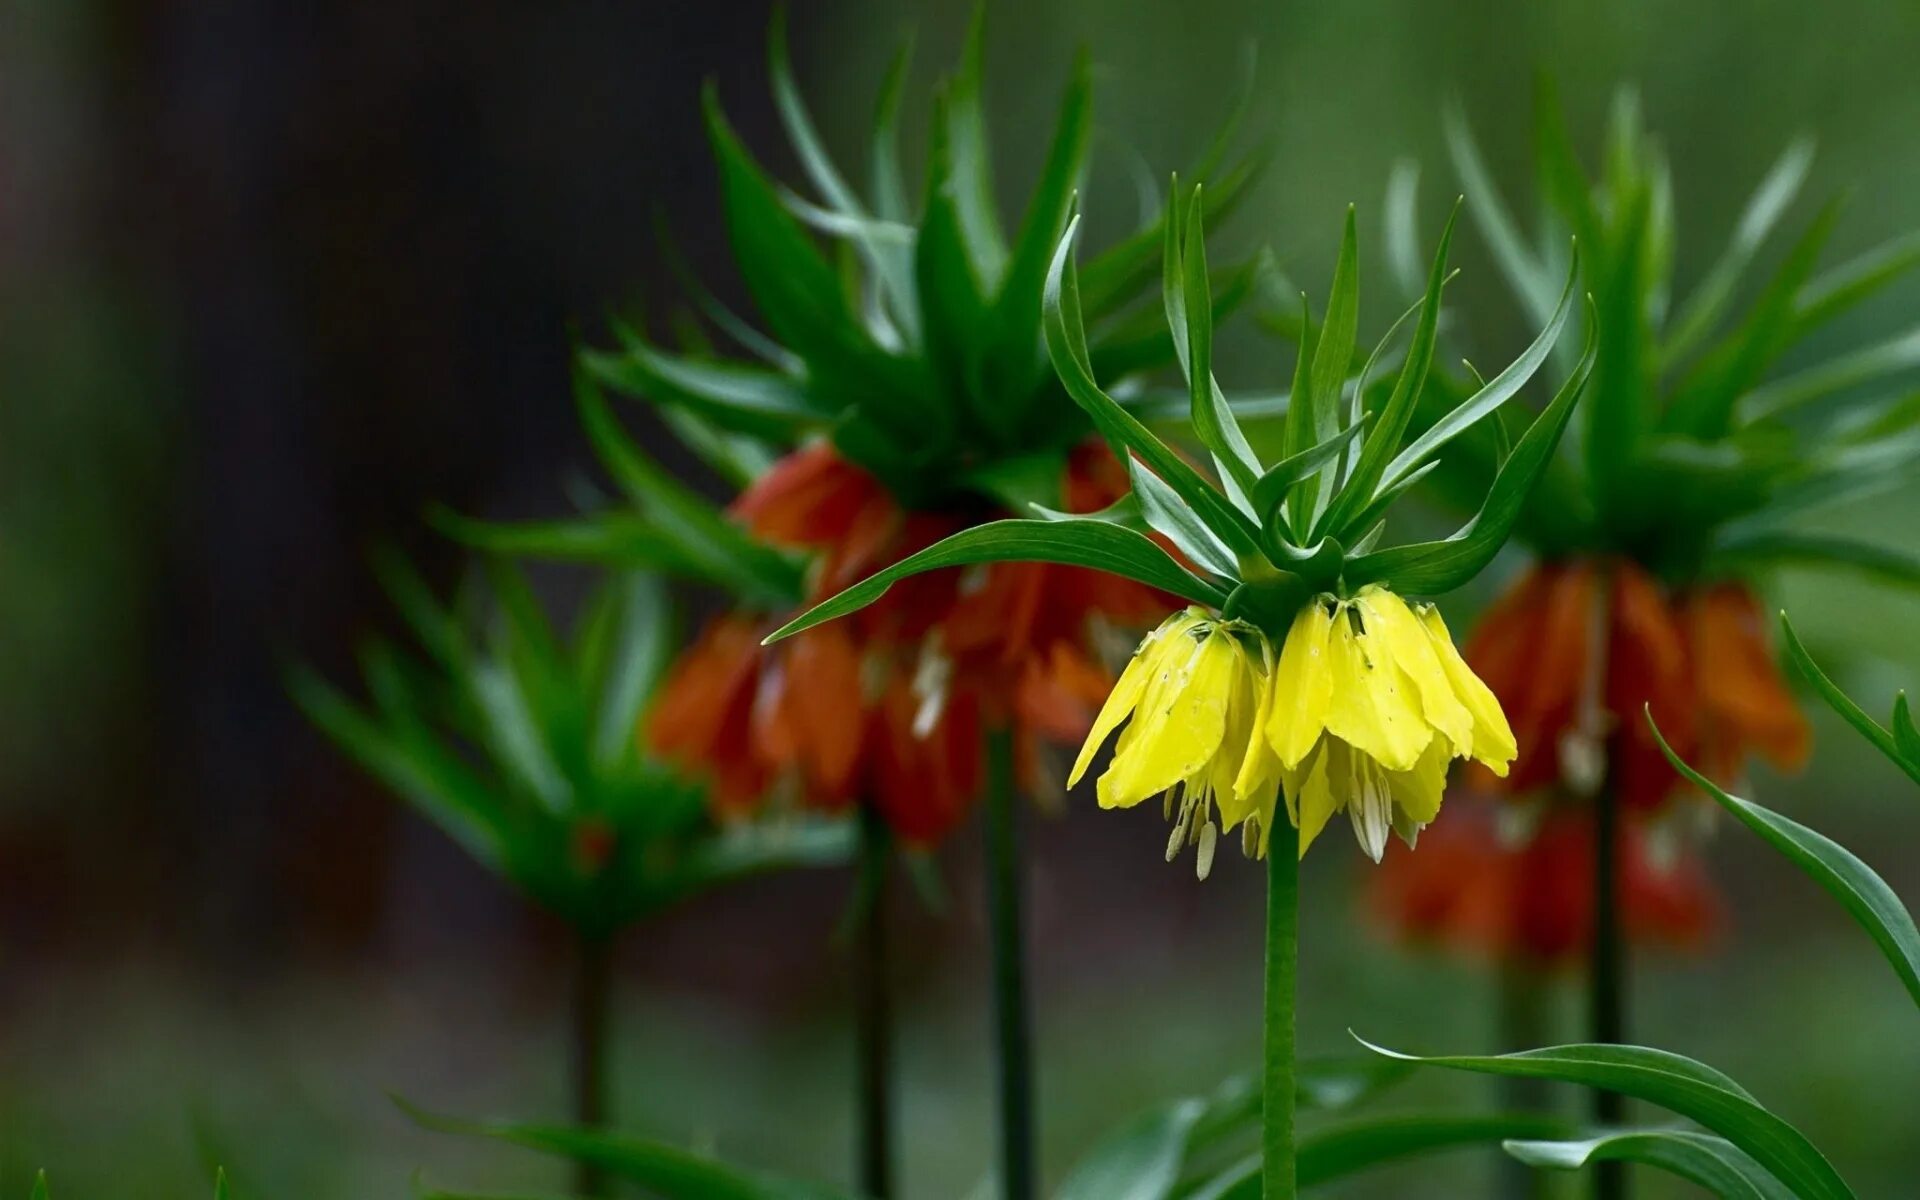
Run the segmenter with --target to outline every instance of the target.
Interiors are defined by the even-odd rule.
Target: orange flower
[[[1584,812],[1564,807],[1547,809],[1540,826],[1520,841],[1501,837],[1499,805],[1462,799],[1421,835],[1417,853],[1396,846],[1370,881],[1370,906],[1376,919],[1398,940],[1540,967],[1564,965],[1584,959],[1593,926],[1593,822]],[[1640,821],[1622,826],[1621,886],[1626,933],[1636,943],[1695,952],[1709,943],[1721,923],[1721,904],[1698,861],[1677,848],[1672,862],[1660,862],[1652,853]]]
[[[1788,770],[1807,757],[1809,733],[1770,655],[1755,601],[1743,586],[1726,582],[1673,593],[1630,561],[1614,560],[1538,564],[1491,607],[1465,648],[1466,659],[1497,694],[1515,730],[1520,754],[1506,780],[1478,777],[1481,787],[1512,793],[1560,785],[1579,795],[1597,784],[1603,764],[1622,805],[1640,811],[1656,810],[1681,788],[1682,782],[1663,756],[1641,714],[1648,707],[1671,745],[1711,777],[1730,783],[1753,752]],[[1603,680],[1589,674],[1601,646],[1605,652]]]
[[[1082,737],[1113,681],[1092,647],[1099,622],[1131,628],[1152,623],[1173,602],[1151,589],[1089,569],[1043,564],[995,564],[980,569],[934,572],[903,581],[855,618],[818,627],[769,650],[758,643],[771,623],[735,613],[716,619],[681,657],[664,686],[646,735],[661,755],[708,776],[718,812],[749,814],[772,788],[791,787],[812,807],[838,808],[865,795],[908,842],[935,842],[959,824],[979,792],[983,771],[982,728],[1013,725],[1019,763],[1033,764],[1038,739],[1073,742]],[[973,522],[1005,514],[902,510],[883,485],[820,441],[786,455],[737,499],[730,512],[758,537],[773,545],[816,552],[809,598],[831,594]],[[1127,476],[1102,443],[1092,442],[1070,453],[1062,481],[1063,502],[1073,512],[1103,508],[1126,492]]]

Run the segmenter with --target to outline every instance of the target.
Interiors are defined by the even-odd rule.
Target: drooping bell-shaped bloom
[[[1272,685],[1273,701],[1265,726],[1303,854],[1335,812],[1346,810],[1362,848],[1379,862],[1390,830],[1411,845],[1438,813],[1449,764],[1454,758],[1475,760],[1496,773],[1504,773],[1515,754],[1514,736],[1496,698],[1461,658],[1436,607],[1410,605],[1386,588],[1368,587],[1350,601],[1319,597],[1296,616],[1281,652]]]
[[[646,736],[659,753],[706,776],[718,811],[745,816],[769,794],[788,796],[804,806],[837,809],[863,799],[872,803],[899,836],[916,844],[936,843],[964,819],[984,780],[983,731],[991,725],[1013,728],[1017,761],[1032,769],[1042,741],[1071,742],[1083,734],[1112,681],[1095,644],[1101,629],[1143,627],[1165,610],[1166,598],[1148,587],[1092,570],[1051,564],[997,563],[967,571],[951,570],[914,577],[846,623],[824,626],[769,648],[759,643],[775,622],[740,612],[717,617],[675,665],[650,716]],[[812,553],[808,597],[827,596],[983,517],[979,512],[906,511],[881,484],[822,440],[783,457],[740,496],[729,512],[767,544]],[[1061,484],[1065,504],[1074,511],[1103,508],[1125,492],[1126,476],[1103,445],[1091,443],[1068,454]]]
[[[1350,599],[1316,596],[1295,617],[1277,656],[1263,632],[1242,622],[1217,619],[1196,608],[1173,615],[1142,643],[1095,722],[1069,783],[1077,781],[1108,734],[1128,721],[1097,789],[1102,807],[1126,807],[1163,792],[1176,825],[1170,852],[1186,841],[1199,843],[1203,875],[1219,832],[1241,826],[1244,850],[1255,857],[1265,854],[1281,796],[1304,853],[1336,812],[1347,811],[1362,848],[1378,862],[1391,831],[1411,844],[1438,813],[1451,760],[1468,757],[1502,772],[1514,755],[1513,737],[1497,701],[1461,659],[1441,618],[1431,606],[1411,606],[1386,588],[1371,586]]]
[[[1671,592],[1640,567],[1624,559],[1544,563],[1529,570],[1487,613],[1465,648],[1466,658],[1499,696],[1514,725],[1519,755],[1504,781],[1480,780],[1483,785],[1512,794],[1559,786],[1578,796],[1592,793],[1605,778],[1624,807],[1643,812],[1658,810],[1683,787],[1641,716],[1648,709],[1677,752],[1713,778],[1732,783],[1755,753],[1783,769],[1797,769],[1809,752],[1810,734],[1770,654],[1756,600],[1742,584],[1721,582]]]

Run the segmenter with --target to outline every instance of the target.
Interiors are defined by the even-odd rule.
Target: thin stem
[[[1597,1043],[1623,1044],[1626,1032],[1625,994],[1626,950],[1620,918],[1620,812],[1612,786],[1603,786],[1594,799],[1595,833],[1594,885],[1594,918],[1590,1004],[1591,1040]],[[1598,1165],[1595,1176],[1596,1200],[1624,1200],[1628,1192],[1625,1164],[1610,1162]],[[1604,1126],[1618,1126],[1625,1119],[1625,1097],[1615,1091],[1596,1089],[1592,1093],[1594,1121]]]
[[[868,804],[860,809],[860,883],[856,902],[857,942],[855,974],[855,1026],[859,1114],[858,1170],[862,1193],[874,1200],[889,1200],[893,1194],[893,1077],[892,992],[889,958],[886,886],[889,872],[890,836],[884,821]]]
[[[1294,1128],[1295,1120],[1296,1002],[1298,942],[1298,831],[1283,816],[1275,821],[1268,852],[1269,874],[1265,966],[1263,1106],[1262,1136],[1263,1168],[1263,1200],[1293,1200],[1297,1195]]]
[[[1005,1200],[1033,1200],[1035,1184],[1030,1015],[1026,981],[1020,869],[1020,843],[1010,733],[1002,728],[989,734],[984,866],[991,928],[1002,1194]]]
[[[1499,978],[1499,1042],[1502,1052],[1522,1051],[1546,1045],[1551,1041],[1546,1035],[1545,992],[1540,972],[1528,964],[1511,963],[1503,966]],[[1497,1194],[1504,1200],[1539,1200],[1548,1194],[1547,1176],[1504,1153],[1495,1152]],[[1505,1111],[1528,1114],[1545,1114],[1548,1110],[1548,1088],[1545,1079],[1504,1076],[1497,1078],[1500,1107]]]
[[[599,1128],[606,1122],[608,1107],[607,1037],[612,973],[612,941],[605,935],[595,931],[577,930],[575,940],[575,972],[572,999],[569,1052],[575,1123],[584,1128]],[[606,1195],[606,1179],[600,1167],[583,1161],[576,1163],[575,1192],[589,1197]]]

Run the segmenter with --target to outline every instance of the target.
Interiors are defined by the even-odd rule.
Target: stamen
[[[1207,879],[1212,868],[1219,832],[1218,827],[1212,820],[1208,820],[1201,830],[1197,855],[1196,869],[1198,879],[1203,881]]]

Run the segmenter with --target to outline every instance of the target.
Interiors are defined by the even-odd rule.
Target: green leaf
[[[1136,460],[1129,457],[1128,466],[1133,495],[1137,498],[1140,512],[1149,527],[1165,536],[1193,562],[1216,575],[1228,578],[1236,577],[1238,567],[1233,553],[1180,498],[1172,489]]]
[[[31,1194],[31,1200],[49,1200],[49,1192],[46,1175],[43,1168],[37,1172]]]
[[[549,520],[497,522],[471,518],[436,505],[428,511],[428,522],[451,539],[473,548],[502,556],[590,563],[663,571],[672,575],[705,577],[697,556],[688,554],[657,525],[631,513],[606,512]]]
[[[1365,1118],[1334,1125],[1302,1136],[1297,1143],[1296,1180],[1301,1189],[1316,1187],[1395,1161],[1434,1152],[1495,1143],[1508,1138],[1541,1138],[1569,1136],[1571,1124],[1559,1118],[1532,1114],[1441,1115],[1412,1114]],[[1261,1200],[1261,1161],[1256,1154],[1238,1162],[1187,1195],[1186,1200]]]
[[[1212,375],[1213,294],[1208,275],[1203,226],[1204,190],[1196,186],[1183,223],[1178,197],[1178,176],[1173,183],[1174,196],[1167,220],[1163,272],[1163,304],[1176,356],[1189,384],[1189,410],[1193,431],[1211,452],[1223,475],[1244,493],[1251,490],[1261,467]]]
[[[1255,481],[1251,490],[1251,499],[1256,511],[1265,518],[1276,513],[1289,488],[1332,462],[1364,433],[1368,423],[1364,419],[1340,430],[1325,440],[1285,459],[1268,469]]]
[[[370,557],[375,577],[420,644],[433,660],[440,663],[451,663],[457,657],[461,634],[455,617],[437,598],[411,562],[392,546],[380,546]]]
[[[1920,366],[1920,329],[1915,329],[1879,343],[1825,361],[1752,390],[1738,404],[1738,419],[1745,423],[1774,418],[1805,405]]]
[[[976,4],[958,71],[949,85],[944,124],[951,149],[954,198],[961,228],[977,277],[989,293],[996,291],[1007,263],[1007,250],[999,224],[991,172],[991,158],[983,100],[986,4]]]
[[[1896,694],[1891,725],[1896,745],[1902,756],[1909,762],[1920,763],[1920,730],[1916,729],[1907,700],[1906,693],[1902,691]]]
[[[1838,215],[1838,206],[1829,203],[1796,242],[1742,325],[1727,336],[1689,377],[1670,403],[1661,427],[1702,437],[1719,437],[1727,431],[1741,397],[1753,388],[1790,339],[1795,297],[1810,274]]]
[[[834,212],[853,219],[847,227],[862,256],[898,310],[912,306],[910,258],[906,244],[888,242],[872,235],[876,227],[865,207],[846,182],[824,148],[793,76],[788,47],[786,11],[783,5],[775,10],[769,37],[769,66],[776,107],[803,170]]]
[[[1483,159],[1464,114],[1457,102],[1448,105],[1443,116],[1443,129],[1452,161],[1470,201],[1468,209],[1493,255],[1496,265],[1527,311],[1528,318],[1536,324],[1546,321],[1553,310],[1553,282],[1545,266],[1536,259],[1510,212]]]
[[[1167,1200],[1180,1178],[1190,1134],[1207,1107],[1198,1099],[1183,1099],[1155,1109],[1125,1124],[1104,1139],[1076,1164],[1056,1191],[1052,1200]]]
[[[901,102],[913,50],[912,39],[910,35],[896,53],[885,76],[876,104],[871,143],[871,167],[875,208],[880,218],[901,222],[910,221],[911,213],[899,154],[898,127]]]
[[[1390,270],[1403,298],[1416,299],[1422,294],[1419,252],[1417,205],[1420,170],[1418,160],[1402,158],[1395,161],[1390,173],[1384,201],[1384,242]]]
[[[1087,317],[1097,321],[1124,306],[1151,282],[1154,271],[1161,263],[1166,221],[1173,219],[1171,204],[1160,220],[1131,235],[1087,262],[1079,282]],[[1203,204],[1207,223],[1219,224],[1250,193],[1250,186],[1265,165],[1262,156],[1250,156],[1216,179],[1209,181]]]
[[[688,880],[701,887],[787,869],[837,867],[852,860],[858,839],[851,820],[810,817],[796,817],[774,822],[744,824],[697,843],[686,865]]]
[[[799,591],[799,570],[786,556],[757,542],[652,460],[626,435],[601,393],[582,372],[575,372],[575,397],[589,441],[609,472],[651,521],[655,522],[679,547],[695,556],[713,579],[744,599],[772,604],[788,603]]]
[[[675,623],[670,597],[658,581],[650,576],[627,573],[608,584],[615,613],[614,638],[600,691],[593,737],[593,754],[603,768],[619,762],[633,753],[635,730],[640,713],[671,661],[676,650]]]
[[[1820,667],[1807,650],[1786,616],[1782,613],[1781,624],[1789,658],[1806,681],[1811,684],[1829,706],[1889,759],[1907,773],[1916,784],[1920,784],[1920,759],[1912,759],[1903,753],[1895,737],[1864,712]]]
[[[1399,453],[1386,468],[1384,477],[1388,485],[1426,462],[1442,447],[1492,413],[1518,393],[1545,362],[1559,338],[1572,309],[1578,273],[1577,261],[1570,270],[1557,305],[1543,330],[1517,359],[1491,381],[1436,422]]]
[[[459,1119],[432,1114],[395,1095],[394,1103],[421,1127],[438,1132],[492,1139],[598,1166],[609,1173],[675,1200],[853,1200],[849,1195],[824,1186],[736,1168],[668,1144],[646,1139],[559,1126]]]
[[[1854,1200],[1854,1194],[1822,1154],[1795,1129],[1760,1105],[1750,1094],[1720,1072],[1679,1055],[1644,1047],[1613,1045],[1567,1045],[1494,1056],[1415,1056],[1387,1050],[1361,1040],[1361,1045],[1389,1057],[1452,1070],[1513,1077],[1550,1079],[1621,1093],[1664,1107],[1707,1127],[1753,1157],[1804,1200]]]
[[[223,1167],[217,1167],[216,1171],[215,1188],[215,1200],[229,1200],[229,1187],[226,1173]]]
[[[1663,365],[1670,366],[1680,360],[1711,330],[1725,312],[1739,279],[1800,190],[1813,160],[1814,144],[1810,137],[1795,138],[1767,174],[1750,199],[1725,250],[1680,310],[1662,348]]]
[[[1310,411],[1298,427],[1304,437],[1288,445],[1290,455],[1336,435],[1340,430],[1343,389],[1355,352],[1359,312],[1356,209],[1349,205],[1324,319],[1314,346],[1310,376]],[[1323,473],[1294,487],[1293,511],[1296,523],[1304,530],[1313,528],[1333,496],[1335,481],[1331,474]]]
[[[1401,372],[1372,432],[1363,444],[1359,461],[1322,521],[1324,532],[1343,539],[1363,530],[1353,519],[1381,492],[1380,482],[1410,423],[1425,390],[1436,343],[1442,293],[1448,277],[1447,260],[1461,205],[1456,202],[1439,240],[1414,333]]]
[[[1579,1170],[1599,1162],[1629,1162],[1654,1167],[1691,1181],[1724,1200],[1795,1200],[1795,1195],[1749,1156],[1722,1138],[1684,1129],[1627,1130],[1578,1141],[1507,1140],[1503,1145],[1508,1154],[1524,1164],[1541,1169]]]
[[[1893,583],[1909,586],[1920,586],[1920,558],[1900,550],[1846,538],[1808,533],[1760,531],[1726,539],[1714,548],[1715,559],[1847,568]]]
[[[1501,466],[1478,513],[1450,537],[1441,541],[1401,545],[1359,556],[1348,562],[1345,574],[1351,584],[1384,581],[1408,595],[1438,595],[1453,590],[1483,570],[1505,542],[1535,486],[1550,462],[1593,367],[1596,353],[1595,321],[1589,320],[1586,349],[1556,396],[1534,421]]]
[[[709,139],[720,169],[723,212],[741,275],[774,336],[811,364],[828,365],[838,372],[866,365],[881,357],[847,306],[838,273],[801,228],[776,189],[753,160],[728,123],[711,84],[704,97]]]
[[[989,362],[1039,361],[1041,298],[1050,260],[1071,211],[1074,193],[1085,170],[1091,136],[1092,67],[1084,49],[1076,58],[1055,126],[1051,145],[1024,218],[995,303],[996,332],[988,358]],[[1005,380],[996,382],[1025,399],[1029,387]]]
[[[1072,253],[1080,222],[1076,215],[1062,239],[1049,273],[1044,304],[1046,338],[1050,356],[1064,386],[1121,459],[1131,450],[1145,466],[1169,485],[1241,562],[1254,561],[1260,556],[1256,531],[1249,519],[1185,461],[1099,387],[1091,374]]]
[[[420,739],[410,739],[369,719],[363,712],[311,670],[296,666],[287,671],[287,690],[309,720],[374,777],[426,814],[484,867],[501,872],[508,854],[505,837],[497,822],[497,802],[469,767]]]
[[[851,587],[805,612],[767,638],[769,644],[865,607],[881,597],[898,580],[934,569],[991,562],[1048,562],[1095,568],[1155,587],[1186,600],[1216,607],[1226,598],[1218,588],[1195,577],[1145,535],[1100,520],[1083,518],[1058,521],[1016,519],[994,522],[963,530]]]
[[[952,145],[948,122],[939,118],[949,101],[937,100],[932,142],[929,148],[926,204],[914,257],[914,274],[923,322],[923,343],[934,374],[958,408],[986,399],[980,372],[980,344],[988,319],[987,285],[969,247],[961,211],[961,184],[954,174]],[[997,407],[981,416],[995,422],[1002,416]]]
[[[1808,283],[1796,300],[1793,337],[1797,339],[1860,302],[1920,264],[1920,231],[1914,231],[1895,238],[1823,273]]]
[[[1856,856],[1832,840],[1777,813],[1726,792],[1687,765],[1670,747],[1648,713],[1645,718],[1669,761],[1682,774],[1785,856],[1843,905],[1879,946],[1915,1001],[1920,1005],[1920,933],[1908,911],[1881,877]]]
[[[717,360],[704,360],[669,354],[654,348],[630,327],[616,323],[615,329],[624,346],[620,354],[585,350],[578,360],[593,377],[621,393],[661,404],[683,404],[722,428],[779,441],[791,441],[798,432],[821,425],[831,414],[822,412],[795,378],[771,369]]]

